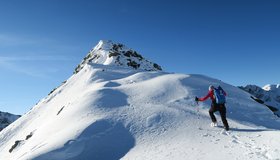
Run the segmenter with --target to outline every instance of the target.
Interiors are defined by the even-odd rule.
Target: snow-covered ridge
[[[98,44],[84,60],[77,69],[77,73],[73,75],[66,81],[38,103],[27,113],[3,130],[0,134],[0,160],[85,160],[89,159],[106,160],[114,160],[118,159],[127,160],[183,160],[188,159],[195,160],[199,159],[204,160],[214,159],[218,160],[233,159],[249,160],[253,159],[276,160],[280,158],[280,133],[280,119],[276,119],[272,112],[266,107],[256,102],[250,98],[250,94],[236,87],[216,79],[201,75],[193,75],[170,73],[159,71],[148,72],[149,68],[134,69],[134,67],[116,64],[116,58],[109,57],[112,45],[103,42]],[[223,130],[219,116],[217,116],[219,127],[210,127],[209,109],[210,101],[195,103],[195,96],[204,96],[207,92],[210,84],[216,86],[221,85],[228,94],[226,107],[230,131],[226,132]],[[116,54],[118,58],[123,60],[123,55]],[[125,50],[124,46],[116,46]],[[95,57],[95,53],[100,56]]]
[[[115,43],[109,40],[108,41],[102,40],[100,40],[98,44],[94,47],[77,67],[74,73],[76,73],[80,71],[87,63],[92,63],[106,65],[114,65],[127,67],[135,69],[140,69],[148,71],[157,71],[162,70],[161,66],[155,63],[149,61],[145,59],[142,55],[120,43]]]
[[[0,110],[0,131],[2,130],[16,120],[20,117],[19,115],[15,115],[5,112],[1,112]]]
[[[272,107],[276,109],[275,112],[279,117],[280,115],[280,89],[279,84],[275,85],[267,84],[269,85],[266,85],[262,88],[258,86],[254,85],[248,85],[244,87],[239,87],[242,89],[253,95],[255,97],[262,101],[260,102],[262,103],[268,106],[268,107]]]

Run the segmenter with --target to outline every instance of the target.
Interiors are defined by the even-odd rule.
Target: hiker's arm
[[[211,95],[211,92],[207,92],[209,93],[204,97],[200,98],[197,99],[200,101],[204,101],[208,99]]]

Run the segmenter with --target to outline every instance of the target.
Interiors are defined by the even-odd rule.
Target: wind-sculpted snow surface
[[[137,70],[122,66],[97,64],[88,62],[80,70],[50,94],[14,123],[3,130],[0,134],[0,160],[26,160],[30,159],[41,160],[91,160],[96,159],[113,160],[122,159],[145,160],[168,159],[172,160],[199,159],[204,160],[215,159],[219,160],[232,159],[240,159],[244,160],[255,159],[275,160],[280,159],[280,121],[268,108],[256,102],[250,98],[250,94],[238,88],[209,77],[198,75],[174,74],[158,71]],[[231,132],[227,132],[223,130],[219,116],[217,116],[219,127],[210,128],[210,119],[208,113],[210,102],[196,104],[194,96],[203,96],[207,93],[209,84],[216,86],[220,85],[228,92],[227,103],[227,114]]]
[[[279,122],[268,109],[252,100],[249,94],[237,88],[206,76],[196,75],[174,74],[162,72],[140,72],[120,67],[105,66],[92,64],[86,66],[78,73],[72,76],[69,80],[40,102],[29,112],[0,134],[0,159],[10,160],[17,159],[21,160],[30,159],[74,160],[83,159],[185,159],[212,159],[275,159],[279,158]],[[222,128],[211,128],[208,114],[209,102],[197,104],[193,100],[195,96],[201,96],[207,93],[208,84],[221,85],[228,93],[228,101],[227,105],[229,125],[232,131],[224,133]],[[10,152],[11,147],[20,140],[19,144]],[[26,140],[26,136],[32,132],[32,137]],[[220,118],[218,118],[221,127]]]

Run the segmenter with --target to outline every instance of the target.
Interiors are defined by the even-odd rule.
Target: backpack
[[[226,103],[226,99],[223,89],[219,86],[218,88],[214,88],[214,94],[215,100],[217,104],[222,104]]]

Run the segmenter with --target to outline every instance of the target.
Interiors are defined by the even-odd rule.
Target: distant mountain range
[[[269,84],[262,87],[262,88],[256,85],[248,85],[244,87],[239,87],[242,89],[251,94],[252,96],[251,98],[255,100],[260,103],[265,105],[279,117],[280,117],[280,84],[274,85]]]
[[[0,110],[0,131],[4,129],[6,127],[12,123],[20,117],[19,115],[15,115],[5,112],[1,112]]]

